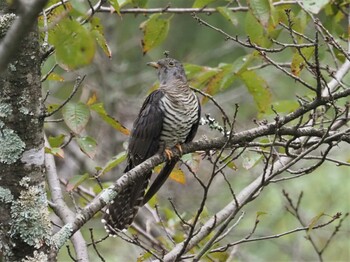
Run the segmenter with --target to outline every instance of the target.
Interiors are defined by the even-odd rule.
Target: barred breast
[[[193,125],[198,122],[198,113],[199,105],[198,100],[195,94],[189,88],[187,92],[171,93],[167,92],[160,101],[160,107],[164,114],[163,125],[161,134],[160,139],[161,142],[164,142],[167,147],[172,147],[178,144],[184,143]]]

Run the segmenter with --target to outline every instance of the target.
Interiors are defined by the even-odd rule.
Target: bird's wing
[[[164,95],[161,90],[154,91],[148,96],[143,104],[139,114],[137,118],[134,123],[133,130],[132,130],[128,148],[129,164],[126,171],[127,171],[146,160],[157,152],[159,148],[159,142],[163,124],[163,113],[160,107],[160,100]]]
[[[149,95],[143,104],[137,119],[135,120],[133,129],[130,137],[128,151],[128,163],[125,172],[127,172],[153,155],[158,151],[160,134],[162,129],[163,121],[163,114],[159,106],[160,100],[163,96],[162,91],[156,90]],[[152,173],[150,172],[135,180],[128,186],[123,188],[112,202],[107,207],[106,212],[103,218],[106,228],[111,234],[114,234],[113,229],[123,229],[128,227],[132,222],[139,208],[142,204],[145,191],[148,185],[149,180]]]

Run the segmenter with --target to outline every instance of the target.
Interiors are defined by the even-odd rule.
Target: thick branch
[[[184,154],[196,151],[222,148],[225,144],[228,147],[256,139],[256,138],[275,134],[297,136],[295,137],[305,136],[322,137],[326,134],[327,130],[311,128],[297,128],[281,127],[281,125],[298,118],[305,113],[329,102],[334,99],[350,95],[350,90],[346,90],[341,92],[334,94],[332,98],[325,98],[312,102],[285,116],[280,118],[278,122],[274,122],[255,128],[237,133],[233,135],[228,143],[226,137],[222,137],[210,140],[204,139],[184,145],[183,150]],[[123,175],[114,185],[106,189],[79,213],[72,222],[65,225],[54,237],[57,247],[61,247],[70,236],[80,228],[93,216],[100,210],[120,192],[122,188],[126,186],[138,177],[150,171],[157,165],[166,160],[165,156],[157,154]],[[245,188],[238,197],[238,203],[243,203],[252,192],[261,185],[261,178],[258,178]],[[349,143],[349,137],[340,132],[341,136],[336,136],[337,132],[333,130],[332,137],[335,141],[343,140]],[[220,214],[223,212],[231,212],[235,208],[235,204],[231,203],[229,208],[225,208],[216,215],[224,219],[228,216]],[[207,222],[204,231],[220,224],[220,221],[211,219]],[[189,247],[199,239],[203,237],[201,233],[191,240]],[[177,155],[177,151],[174,149],[174,155]],[[174,250],[170,253],[174,254]]]
[[[32,3],[26,5],[22,4],[21,8],[23,11],[17,18],[13,23],[9,30],[7,32],[5,36],[0,43],[0,73],[6,69],[7,65],[14,56],[18,49],[20,41],[27,35],[36,20],[38,15],[43,8],[46,4],[48,0],[37,0],[35,1],[29,1]]]

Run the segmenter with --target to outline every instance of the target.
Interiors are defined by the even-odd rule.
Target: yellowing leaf
[[[51,148],[45,147],[45,153],[51,154],[58,157],[63,158],[64,158],[64,152],[61,148],[53,147]]]
[[[97,103],[90,106],[90,108],[94,111],[107,123],[120,132],[126,135],[130,135],[130,131],[120,123],[120,122],[109,115],[107,113],[104,108],[103,103]]]
[[[186,182],[186,180],[184,172],[179,168],[175,167],[172,171],[169,177],[173,180],[181,184],[185,184]]]
[[[321,217],[325,215],[324,212],[320,212],[319,214],[312,218],[312,219],[308,227],[307,234],[310,234],[311,231],[316,224],[320,219]]]
[[[162,14],[154,14],[150,16],[150,18],[141,24],[140,27],[144,35],[144,36],[141,43],[142,44],[143,54],[145,54],[150,50],[159,45],[164,41],[167,35],[169,30],[169,26],[170,22],[169,19],[164,19],[162,18]]]
[[[305,65],[306,64],[305,59],[308,60],[310,59],[314,52],[314,47],[307,47],[309,48],[305,48],[301,49],[302,56],[297,50],[293,56],[292,62],[291,65],[291,71],[295,76],[299,76]]]
[[[53,81],[57,81],[61,82],[64,81],[64,78],[60,75],[56,73],[52,72],[52,74],[51,72],[47,78],[47,80]]]
[[[96,103],[97,99],[97,97],[96,92],[93,92],[92,96],[90,96],[86,104],[89,106]]]

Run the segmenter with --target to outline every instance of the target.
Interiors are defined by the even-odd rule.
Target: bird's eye
[[[167,64],[170,66],[174,66],[175,65],[174,62],[171,61]]]

